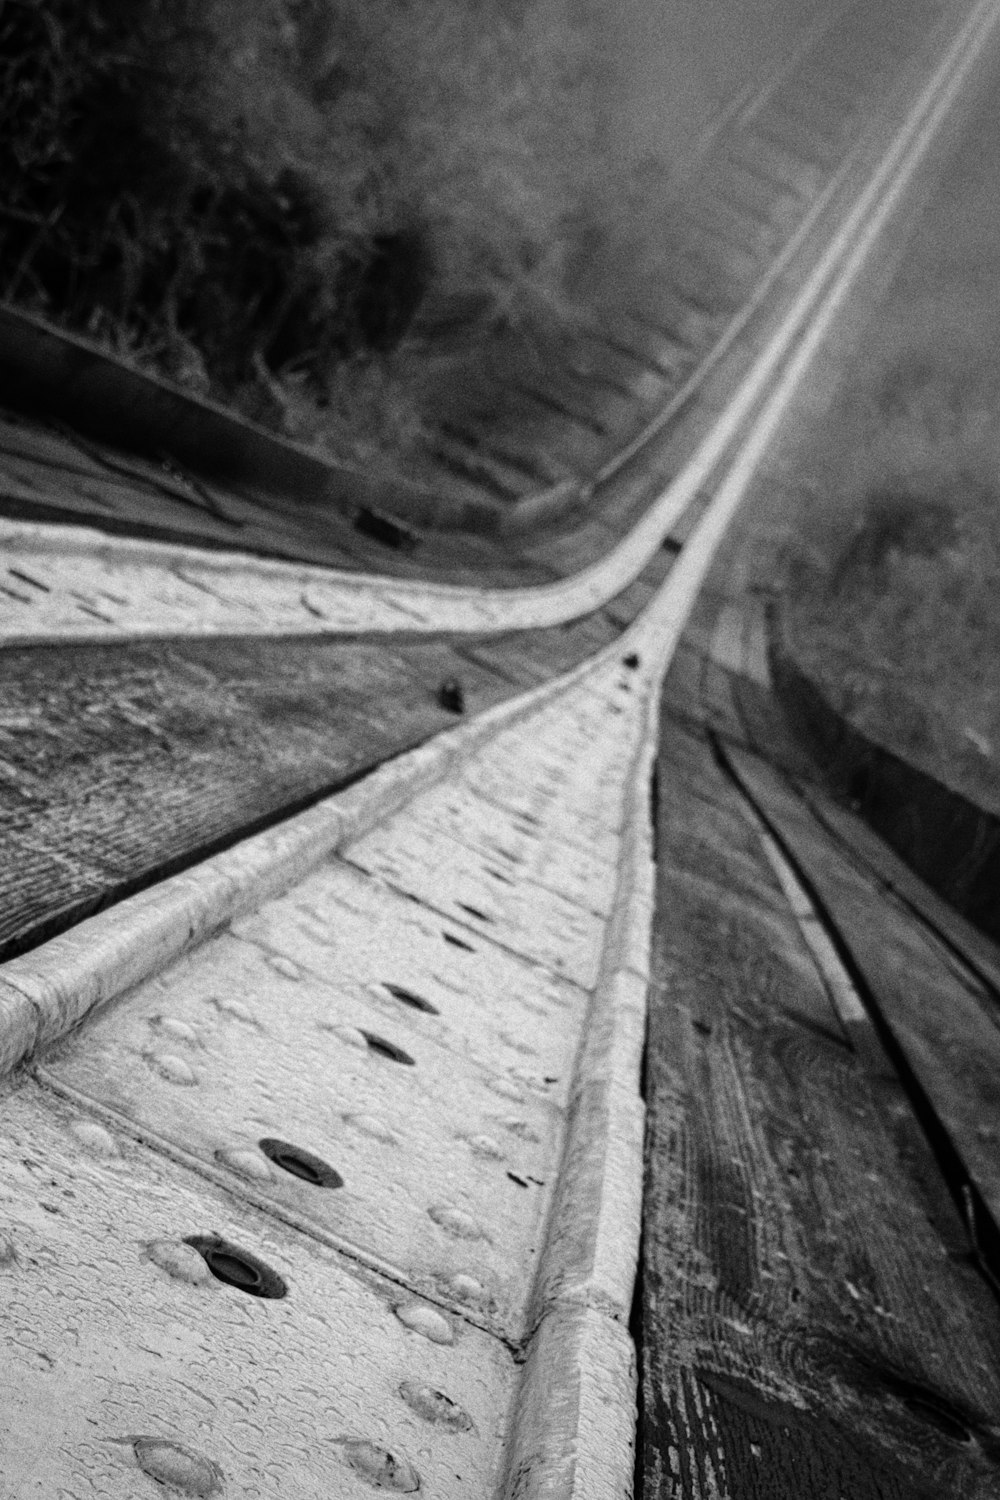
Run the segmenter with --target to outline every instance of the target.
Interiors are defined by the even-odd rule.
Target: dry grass
[[[937,356],[901,357],[858,380],[853,396],[813,455],[811,499],[790,571],[789,623],[797,655],[834,701],[863,730],[985,806],[1000,810],[1000,525],[1000,429],[995,418],[1000,402],[1000,370],[985,370],[957,345]]]
[[[586,49],[561,0],[502,5],[495,0],[0,0],[0,295],[107,342],[119,352],[285,431],[343,450],[388,441],[405,448],[418,431],[413,361],[396,355],[420,306],[443,322],[461,317],[469,337],[566,308],[565,268],[595,215],[593,184],[602,179]]]

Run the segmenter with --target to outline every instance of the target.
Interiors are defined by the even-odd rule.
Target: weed
[[[941,363],[903,361],[857,388],[843,421],[834,424],[829,443],[816,460],[812,494],[789,573],[789,621],[795,649],[803,664],[858,727],[987,807],[1000,808],[996,767],[1000,752],[1000,534],[996,525],[1000,444],[994,417],[1000,397],[1000,371],[942,368]]]
[[[473,0],[0,0],[0,295],[103,341],[136,362],[225,400],[257,420],[335,449],[392,440],[396,448],[413,442],[420,426],[413,361],[395,358],[421,311],[424,340],[457,321],[466,339],[567,310],[566,264],[593,211],[598,156],[586,46],[558,0],[531,0],[518,8]],[[359,413],[374,402],[382,411],[365,426]]]

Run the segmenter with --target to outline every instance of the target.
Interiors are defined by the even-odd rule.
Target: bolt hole
[[[461,683],[456,679],[448,679],[440,684],[437,695],[438,703],[443,709],[459,716],[465,712],[465,702],[464,693]]]
[[[333,1189],[344,1187],[343,1180],[339,1173],[320,1158],[291,1144],[275,1138],[263,1138],[258,1143],[261,1150],[267,1158],[284,1171],[314,1186]]]
[[[399,1064],[414,1066],[414,1059],[402,1049],[378,1035],[367,1031],[361,1031],[370,1050],[386,1058]]]
[[[463,902],[455,903],[464,911],[475,919],[488,923],[490,923],[494,920],[490,916],[477,908]]]
[[[473,946],[462,939],[454,935],[447,932],[443,932],[443,936],[445,941],[452,946],[473,954],[476,950]]]
[[[383,986],[395,999],[408,1006],[426,1014],[439,1015],[439,1010],[433,1004],[414,992],[403,987],[389,982],[383,982]]]
[[[287,1296],[287,1286],[281,1277],[256,1257],[217,1235],[195,1235],[186,1237],[184,1242],[191,1246],[202,1256],[213,1276],[225,1284],[253,1296],[276,1299]]]

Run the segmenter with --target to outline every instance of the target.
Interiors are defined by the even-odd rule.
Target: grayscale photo
[[[367,1500],[379,1491],[442,1500],[1000,1500],[1000,0],[0,0],[0,1500]]]

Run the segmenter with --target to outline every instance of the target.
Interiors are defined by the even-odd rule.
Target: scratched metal
[[[134,1127],[167,1142],[356,1253],[417,1288],[472,1307],[481,1319],[519,1336],[562,1142],[562,1107],[584,1002],[554,1001],[550,976],[539,970],[532,990],[518,974],[520,999],[507,997],[511,963],[482,965],[482,987],[462,986],[462,1009],[477,1001],[494,1022],[477,1035],[474,1053],[462,1032],[394,998],[381,984],[388,980],[449,1015],[456,994],[432,976],[439,965],[417,951],[405,901],[389,891],[372,892],[371,910],[356,924],[334,894],[309,885],[308,893],[239,923],[239,935],[223,934],[100,1017],[53,1055],[41,1075],[113,1110]],[[273,1137],[320,1157],[344,1179],[339,1189],[317,1188],[269,1162],[257,1143]],[[366,1035],[401,1052],[413,1062],[397,1061],[369,1045]],[[362,926],[362,946],[349,955],[351,928]],[[323,928],[346,938],[332,950],[324,943]]]
[[[532,884],[498,868],[497,863],[466,843],[446,837],[430,823],[398,818],[351,849],[350,857],[357,865],[435,909],[467,923],[478,938],[493,938],[587,988],[597,981],[606,920],[560,893],[558,889]],[[509,823],[494,808],[479,802],[500,837]],[[562,845],[563,858],[571,871],[576,852],[571,845]]]
[[[645,710],[635,674],[614,661],[483,747],[466,765],[469,776],[515,764],[522,783],[542,787],[544,818],[527,826],[466,788],[448,805],[456,838],[431,862],[427,830],[440,821],[445,788],[419,795],[376,836],[383,859],[423,872],[427,889],[400,891],[350,862],[372,847],[365,838],[111,1007],[47,1058],[40,1076],[76,1091],[267,1203],[406,1283],[444,1299],[512,1337],[521,1337],[561,1152],[571,1074],[600,957],[613,893],[607,882],[589,902],[598,857],[614,881],[622,803]],[[258,1143],[274,1138],[313,1154],[341,1176],[343,1187],[320,1188],[270,1162]],[[545,886],[482,856],[486,845],[522,856],[526,871],[543,871]],[[486,899],[475,876],[497,888],[492,924],[473,914]],[[440,901],[455,888],[473,910],[441,913]],[[561,867],[570,891],[576,869],[579,904],[558,891]]]
[[[534,827],[558,816],[558,836],[562,842],[581,845],[603,856],[621,829],[628,767],[642,725],[631,711],[640,684],[634,684],[629,670],[615,666],[590,679],[590,696],[574,695],[571,712],[546,724],[533,723],[529,735],[511,731],[496,740],[489,757],[478,757],[464,768],[460,781],[491,803],[519,815],[525,827]]]
[[[213,1495],[259,1500],[368,1500],[375,1488],[466,1500],[495,1493],[517,1368],[501,1342],[381,1278],[82,1113],[28,1082],[4,1093],[0,1107],[0,1279],[4,1308],[3,1377],[0,1381],[0,1493],[13,1499],[38,1494],[57,1500],[132,1500]],[[281,1299],[253,1296],[215,1279],[185,1236],[217,1234],[259,1258],[287,1283]]]
[[[347,851],[349,860],[430,906],[590,989],[596,981],[614,888],[617,840],[641,716],[632,711],[641,696],[628,670],[615,663],[596,676],[589,694],[573,694],[553,713],[500,735],[488,755],[476,759],[454,789],[439,789],[371,832]]]
[[[479,854],[488,877],[501,885],[514,881],[520,887],[540,887],[557,893],[594,915],[609,915],[614,899],[616,875],[613,858],[617,834],[598,839],[596,848],[588,842],[543,836],[539,826],[528,825],[516,814],[494,806],[491,818],[484,817],[483,798],[464,782],[457,779],[440,786],[420,800],[419,809],[412,809],[409,821],[427,837],[432,835],[460,842]],[[366,838],[363,851],[355,844],[350,857],[364,866],[387,841],[378,835]],[[572,844],[572,855],[567,858],[566,843]]]

